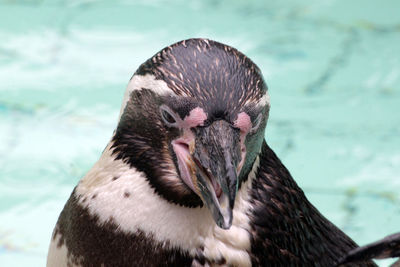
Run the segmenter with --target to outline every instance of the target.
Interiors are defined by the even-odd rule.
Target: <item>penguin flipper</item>
[[[400,233],[396,233],[388,236],[382,239],[364,246],[353,249],[349,251],[347,255],[346,255],[339,261],[338,266],[344,264],[354,262],[363,261],[371,259],[381,259],[395,257],[400,257]],[[398,261],[391,266],[400,266],[400,261]]]

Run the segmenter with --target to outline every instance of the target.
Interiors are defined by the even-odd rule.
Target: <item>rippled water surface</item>
[[[400,230],[400,2],[396,1],[270,1],[138,1],[133,4],[129,1],[0,1],[0,266],[44,266],[52,229],[63,206],[75,185],[97,159],[108,141],[116,124],[120,104],[127,82],[139,64],[168,44],[190,37],[208,37],[234,46],[252,58],[262,70],[270,89],[272,105],[266,138],[314,204],[330,219],[359,243],[363,244]],[[386,266],[389,261],[381,261],[380,266]]]

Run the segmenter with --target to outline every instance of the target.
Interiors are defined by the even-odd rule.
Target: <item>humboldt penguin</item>
[[[258,67],[246,56],[232,47],[206,39],[189,39],[166,47],[140,66],[129,81],[120,112],[118,126],[100,158],[76,186],[59,217],[52,236],[47,262],[48,266],[335,266],[347,252],[357,247],[356,243],[328,220],[311,204],[283,164],[264,139],[270,105],[267,86]],[[374,262],[361,260],[351,266],[375,266]]]

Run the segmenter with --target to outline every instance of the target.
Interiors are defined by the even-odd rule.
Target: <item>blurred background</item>
[[[210,0],[90,1],[0,0],[0,266],[44,266],[51,233],[58,216],[75,185],[98,158],[111,136],[116,124],[120,105],[127,82],[140,64],[167,45],[190,37],[206,37],[234,46],[251,58],[261,69],[269,86],[272,104],[266,139],[319,210],[360,244],[371,242],[391,233],[400,231],[400,4],[397,0],[390,1],[338,0],[284,1]],[[387,266],[390,261],[379,261],[380,266]]]

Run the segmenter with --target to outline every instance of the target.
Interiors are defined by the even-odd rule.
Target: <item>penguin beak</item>
[[[241,171],[237,164],[241,161],[240,136],[240,130],[234,128],[227,122],[223,120],[219,120],[207,127],[199,127],[195,129],[195,145],[193,153],[191,153],[192,162],[196,171],[193,172],[192,181],[196,192],[200,197],[211,212],[214,220],[220,228],[227,229],[231,227],[233,215],[232,212],[238,187],[238,173]]]

